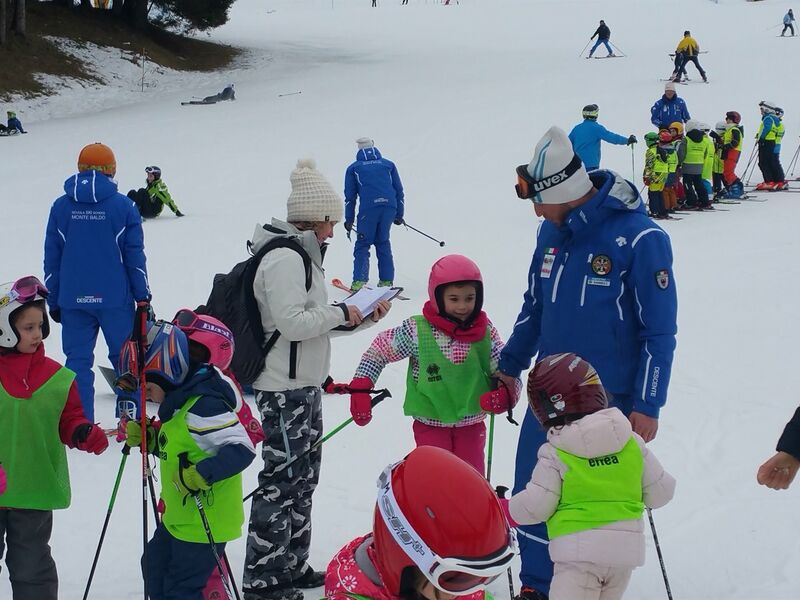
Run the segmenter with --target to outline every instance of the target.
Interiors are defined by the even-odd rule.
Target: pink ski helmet
[[[471,323],[482,309],[483,299],[483,286],[482,277],[479,267],[470,259],[462,255],[453,254],[445,256],[436,261],[431,268],[428,286],[429,299],[441,316],[446,316],[443,303],[443,295],[444,287],[449,284],[471,282],[476,284],[476,299],[475,310],[466,323]]]
[[[204,347],[208,352],[209,356],[207,362],[225,371],[229,368],[234,354],[234,338],[232,333],[224,323],[210,315],[198,314],[190,309],[181,309],[176,314],[172,322],[187,335],[190,342],[194,342]]]

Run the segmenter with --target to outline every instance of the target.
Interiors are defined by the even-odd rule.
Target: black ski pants
[[[161,202],[152,199],[145,188],[140,188],[137,190],[130,190],[127,195],[136,205],[142,218],[154,218],[159,216],[163,208]]]
[[[791,32],[792,37],[793,36],[795,35],[795,31],[792,23],[787,23],[789,24],[785,24],[781,34],[782,37],[783,36],[788,28]]]
[[[775,151],[775,144],[774,140],[760,140],[758,143],[758,165],[765,182],[781,182],[785,180],[784,172],[778,155]]]
[[[58,578],[56,566],[51,554],[49,542],[52,529],[53,511],[17,509],[0,509],[0,559],[5,554],[5,560],[11,584],[13,600],[58,600]]]
[[[710,205],[708,194],[701,174],[683,174],[683,180],[686,196],[686,204],[689,206],[699,206],[704,207]]]
[[[685,53],[677,53],[675,62],[676,68],[674,78],[679,79],[683,76],[687,76],[686,68],[687,62],[692,62],[695,66],[703,79],[706,79],[706,73],[700,64],[697,55],[690,56]]]

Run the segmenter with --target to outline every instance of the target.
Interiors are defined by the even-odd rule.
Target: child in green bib
[[[500,353],[504,345],[496,329],[482,310],[484,292],[481,273],[477,265],[467,257],[459,255],[447,255],[432,265],[428,286],[429,298],[423,308],[423,314],[406,319],[401,325],[379,334],[362,357],[350,386],[354,390],[372,388],[388,363],[409,358],[404,407],[405,414],[414,417],[413,430],[417,446],[429,445],[449,450],[484,474],[485,418],[487,412],[504,413],[515,404],[519,389],[510,390],[503,385],[497,386],[494,378]],[[354,420],[361,427],[371,421],[371,397],[365,393],[352,393],[350,409]]]
[[[532,412],[547,432],[547,441],[538,451],[538,460],[527,487],[507,501],[508,514],[513,525],[530,525],[544,521],[547,525],[550,556],[554,564],[554,573],[549,592],[549,600],[572,600],[590,596],[606,600],[616,600],[622,597],[634,568],[644,564],[645,546],[642,515],[645,508],[658,508],[671,501],[676,482],[647,448],[642,438],[632,430],[629,420],[616,408],[608,408],[608,398],[597,372],[589,363],[571,352],[542,357],[528,376],[528,398]]]
[[[147,547],[145,571],[151,598],[200,598],[213,570],[223,568],[217,559],[223,555],[225,543],[239,538],[244,520],[241,473],[255,458],[255,448],[235,412],[237,401],[233,388],[212,365],[191,361],[187,337],[178,327],[168,322],[149,323],[143,369],[145,376],[147,398],[159,404],[159,427],[147,426],[147,449],[159,457],[162,487],[159,501],[162,519]],[[127,445],[138,448],[142,440],[141,424],[130,420],[127,424]],[[127,344],[120,356],[120,373],[131,373],[135,358]],[[208,528],[195,501],[191,496],[200,497]]]
[[[13,600],[58,600],[58,575],[49,544],[54,510],[68,508],[71,500],[70,480],[65,446],[97,454],[106,450],[108,442],[103,430],[87,420],[84,414],[73,372],[46,356],[43,341],[49,334],[49,322],[45,305],[48,290],[35,276],[28,276],[13,282],[0,284],[0,461],[3,472],[0,485],[0,559],[4,550]],[[81,545],[78,541],[75,550],[80,551]]]

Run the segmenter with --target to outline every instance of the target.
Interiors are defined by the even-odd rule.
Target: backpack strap
[[[261,334],[259,338],[263,340],[264,334],[260,313],[253,289],[255,274],[262,260],[267,253],[277,248],[289,248],[298,253],[303,261],[305,273],[305,287],[307,292],[311,290],[312,280],[312,272],[311,257],[297,240],[287,237],[280,237],[272,240],[260,248],[254,255],[254,259],[250,263],[244,279],[247,291],[246,298],[246,308],[249,322],[254,331]],[[267,341],[263,342],[262,349],[265,357],[280,337],[280,332],[276,329]],[[248,241],[248,250],[252,251]]]

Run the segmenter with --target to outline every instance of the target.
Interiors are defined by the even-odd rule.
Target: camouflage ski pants
[[[285,586],[305,572],[310,547],[312,495],[319,479],[321,459],[321,446],[309,453],[310,448],[322,436],[321,390],[315,386],[281,392],[254,391],[261,416],[266,439],[263,444],[262,455],[265,465],[258,478],[259,486],[266,486],[253,498],[248,533],[242,590],[256,593],[272,586]],[[301,454],[305,456],[296,460],[288,467],[283,466],[288,460]]]

